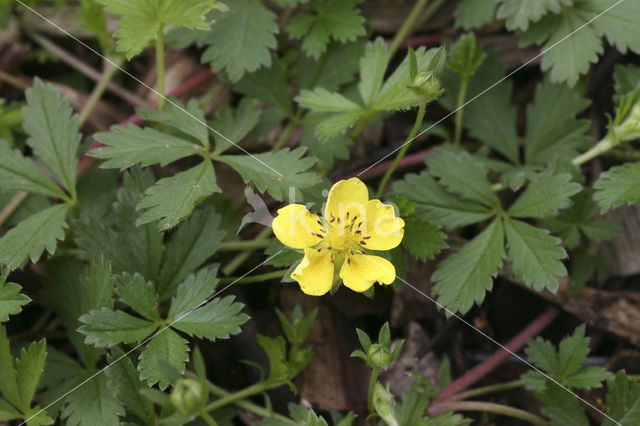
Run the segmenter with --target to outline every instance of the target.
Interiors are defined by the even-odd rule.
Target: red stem
[[[559,309],[554,306],[550,306],[540,315],[536,318],[525,328],[514,337],[502,348],[492,354],[492,355],[441,390],[438,394],[435,403],[455,400],[458,393],[466,389],[474,383],[488,374],[511,356],[511,353],[516,353],[526,344],[527,340],[535,336],[551,323],[559,313]]]
[[[215,75],[209,68],[197,74],[168,94],[171,96],[178,97],[190,91],[199,85],[213,78]],[[104,146],[100,141],[95,141],[83,155],[80,160],[78,165],[77,172],[78,177],[91,167],[97,162],[97,159],[89,156],[88,152],[97,147]],[[132,124],[136,124],[138,125],[142,123],[142,117],[136,113],[120,123],[121,125]],[[154,103],[151,107],[155,108],[156,104]]]

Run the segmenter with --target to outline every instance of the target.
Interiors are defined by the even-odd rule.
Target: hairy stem
[[[165,59],[164,36],[164,26],[160,25],[157,33],[155,49],[156,53],[157,86],[158,97],[157,100],[157,109],[163,112],[165,105]]]
[[[287,273],[288,269],[284,269],[282,270],[274,271],[266,273],[255,275],[243,277],[229,277],[221,278],[220,282],[223,284],[235,283],[242,284],[246,284],[260,282],[265,281],[270,279],[279,278],[283,277]]]
[[[368,408],[372,426],[375,426],[377,422],[375,418],[376,413],[374,405],[374,392],[378,377],[379,373],[378,369],[373,368],[371,374],[368,389]]]
[[[245,410],[253,413],[265,418],[271,418],[293,425],[298,424],[289,418],[278,413],[276,413],[264,407],[257,405],[246,400],[237,400],[233,404]],[[228,397],[231,393],[209,382],[208,382],[211,393],[219,397]]]
[[[550,425],[544,418],[523,410],[500,404],[480,401],[454,401],[435,404],[429,408],[429,415],[435,415],[450,411],[470,411],[489,412],[519,419],[527,421],[535,425],[544,426]]]
[[[464,103],[467,89],[468,85],[468,78],[463,78],[460,87],[457,100],[455,122],[455,129],[453,145],[459,146],[461,141],[462,127],[463,123]]]
[[[410,35],[424,8],[427,4],[429,0],[418,0],[398,31],[395,35],[389,47],[389,56],[391,57],[397,50],[405,39]]]
[[[106,89],[108,84],[119,69],[122,62],[122,57],[118,57],[112,63],[108,61],[105,62],[105,69],[101,77],[96,86],[95,86],[86,102],[79,115],[79,123],[80,127],[84,124],[99,101]]]
[[[616,145],[609,135],[607,135],[597,143],[590,149],[584,153],[572,159],[571,163],[576,166],[579,166],[600,155],[605,152],[609,151],[611,149]]]
[[[231,274],[247,260],[253,253],[253,249],[249,249],[240,253],[229,262],[222,270],[223,274],[227,276]],[[261,241],[268,240],[273,230],[269,227],[266,227],[259,233],[255,239],[255,241]]]
[[[377,198],[381,198],[391,176],[406,153],[411,143],[418,131],[423,121],[426,109],[426,102],[421,101],[415,123],[402,147],[391,165],[387,170],[380,183],[377,193]]]

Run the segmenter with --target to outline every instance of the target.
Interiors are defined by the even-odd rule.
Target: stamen
[[[313,236],[315,236],[322,239],[324,238],[324,236],[317,233],[311,232],[309,233]]]
[[[358,228],[361,227],[361,226],[363,223],[364,222],[360,221],[357,226]]]
[[[356,220],[358,216],[359,215],[355,215],[352,220],[352,222],[353,224]]]
[[[351,259],[349,258],[347,258],[347,261],[350,266],[351,263]]]
[[[329,220],[331,222],[332,222],[336,219],[335,218],[331,213],[331,216]]]
[[[363,240],[367,240],[371,238],[371,236],[367,236],[363,237]]]
[[[366,252],[362,250],[361,250],[358,252],[362,255],[366,255]]]
[[[357,230],[356,229],[355,234],[360,234],[363,232],[361,230]]]
[[[334,263],[335,262],[335,258],[332,254],[331,259],[331,263]]]
[[[346,215],[345,220],[348,220],[350,212],[347,212]]]
[[[363,239],[363,241],[360,241],[361,246],[362,245],[366,245],[366,243]]]
[[[337,219],[337,223],[340,224],[341,224],[341,220],[339,216]]]
[[[322,248],[318,248],[317,251],[317,252],[321,252],[322,250]]]
[[[354,255],[355,254],[354,250],[351,249],[350,252],[351,255]]]
[[[319,220],[317,220],[317,223],[321,226],[323,226],[323,223]]]

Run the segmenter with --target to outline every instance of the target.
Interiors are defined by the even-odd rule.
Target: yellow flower
[[[275,235],[284,244],[295,249],[304,249],[304,258],[291,275],[300,285],[303,292],[310,295],[323,295],[331,289],[337,274],[348,288],[358,292],[365,292],[376,282],[383,284],[391,284],[395,278],[395,269],[392,263],[382,257],[368,254],[367,250],[389,250],[398,246],[403,238],[404,222],[401,218],[396,217],[392,206],[383,203],[377,199],[369,200],[366,185],[356,177],[338,182],[331,188],[325,207],[323,218],[308,210],[304,205],[292,204],[278,210],[272,226]]]

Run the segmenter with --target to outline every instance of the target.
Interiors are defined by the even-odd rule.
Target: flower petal
[[[391,284],[395,279],[395,268],[392,263],[382,257],[370,255],[354,254],[356,255],[350,255],[344,263],[340,271],[340,277],[343,281],[344,285],[357,292],[363,292],[367,290],[376,282],[383,284]]]
[[[295,249],[302,249],[314,246],[322,241],[322,227],[316,214],[310,212],[304,205],[296,204],[290,204],[278,210],[277,215],[274,219],[272,225],[273,231],[276,237],[285,245]]]
[[[332,254],[330,250],[323,250],[319,252],[315,249],[311,249],[307,248],[303,259],[290,276],[298,282],[302,291],[307,294],[317,296],[327,293],[333,285],[334,265],[331,259]]]
[[[348,212],[351,219],[357,214],[361,217],[365,214],[364,205],[369,199],[368,191],[365,184],[359,179],[354,177],[347,180],[342,180],[333,185],[329,193],[326,203],[324,217],[331,222],[335,227],[336,223],[331,220],[341,218],[341,221],[345,221]]]
[[[379,200],[375,199],[367,202],[365,206],[366,212],[363,225],[362,236],[363,245],[368,249],[375,250],[389,250],[398,246],[402,240],[404,233],[404,220],[396,216],[392,205],[383,203]]]

